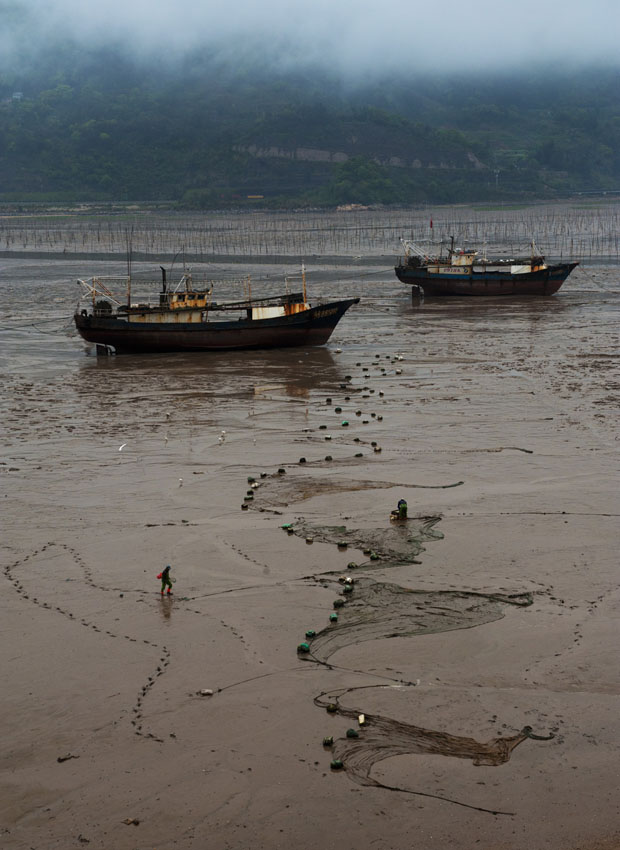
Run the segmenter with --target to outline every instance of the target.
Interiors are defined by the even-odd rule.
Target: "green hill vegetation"
[[[169,201],[185,207],[206,208],[235,205],[288,206],[331,206],[343,204],[410,204],[422,202],[501,201],[551,198],[577,193],[620,190],[620,72],[609,70],[485,77],[390,77],[353,85],[319,70],[290,73],[262,70],[251,63],[235,69],[204,57],[190,57],[183,66],[148,67],[109,49],[80,54],[73,45],[64,45],[31,70],[0,74],[0,201]]]

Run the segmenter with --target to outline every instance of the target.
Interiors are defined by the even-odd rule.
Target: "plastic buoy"
[[[326,398],[326,404],[331,404],[332,402],[332,401],[331,397],[327,397],[329,398]]]
[[[337,599],[333,601],[333,606],[335,609],[343,607],[344,603],[344,599]]]
[[[377,421],[381,421],[383,420],[383,416],[382,415],[378,415],[377,417]]]
[[[260,473],[260,478],[263,479],[267,477],[267,473],[263,472]]]
[[[310,650],[309,644],[305,642],[303,642],[299,644],[297,648],[297,652],[301,654],[308,653]]]
[[[327,425],[323,424],[319,426],[320,431],[321,430],[325,430],[327,429]]]
[[[351,593],[353,590],[353,585],[349,583],[346,583],[343,588],[343,592],[346,593]]]
[[[344,766],[342,761],[340,760],[332,760],[330,764],[330,768],[335,771],[338,770],[342,770]]]
[[[249,502],[247,501],[252,501],[254,497],[253,494],[249,494],[251,495],[247,495],[244,497],[244,501]]]
[[[376,453],[380,453],[382,450],[380,446],[376,446],[374,449],[375,454]]]
[[[332,747],[333,745],[333,737],[331,736],[327,736],[323,738],[323,742],[322,742],[324,747]]]
[[[359,452],[361,453],[356,453],[355,456],[357,458],[363,457],[363,453]]]
[[[359,738],[359,733],[356,729],[350,728],[346,730],[346,737],[349,738]]]
[[[288,529],[292,528],[292,523],[286,523],[281,526],[281,528],[284,530],[288,530]]]
[[[254,490],[250,489],[246,491],[246,495],[252,495],[253,497],[253,491]]]
[[[345,379],[346,381],[350,381],[352,380],[352,376],[350,375],[345,375]]]
[[[360,410],[356,410],[355,414],[356,416],[360,416],[362,415],[362,411]]]
[[[255,482],[255,478],[251,476],[249,476],[247,477],[247,481],[250,485],[251,484]]]
[[[313,543],[313,537],[306,537],[305,539],[306,543],[311,544]]]
[[[330,621],[333,622],[337,622],[338,620],[338,615],[335,613],[331,613],[329,617]]]
[[[305,457],[301,457],[299,460],[300,465],[301,464],[305,464],[306,463],[306,459]]]
[[[338,406],[334,408],[334,412],[338,413],[342,412],[342,408]]]
[[[324,439],[326,440],[330,440],[332,439],[331,435],[326,435]]]
[[[327,455],[326,457],[325,455],[325,460],[328,461],[332,461],[333,459],[331,455]]]
[[[346,541],[338,541],[337,545],[338,547],[343,549],[347,548],[348,544]]]
[[[360,714],[358,717],[358,724],[361,726],[365,725],[365,716],[364,714]]]
[[[374,561],[379,560],[379,556],[377,553],[373,552],[371,552],[370,556],[370,560]]]
[[[350,562],[347,564],[347,568],[350,569],[354,569],[358,566],[356,562]]]
[[[315,637],[316,635],[316,631],[311,629],[307,631],[306,630],[305,636],[307,639],[311,639]]]
[[[330,703],[326,705],[326,711],[329,713],[335,713],[339,710],[337,704],[331,703]]]
[[[348,420],[343,420],[341,424],[343,427],[347,427],[349,424]]]
[[[359,437],[355,437],[354,440],[354,442],[360,442],[360,438]]]
[[[248,510],[248,505],[244,503],[244,504],[241,505],[241,509],[244,510]]]
[[[376,447],[377,446],[377,442],[376,441],[372,441],[371,444],[372,447]]]
[[[279,468],[278,470],[278,474],[284,474],[286,473],[286,469],[284,468]]]

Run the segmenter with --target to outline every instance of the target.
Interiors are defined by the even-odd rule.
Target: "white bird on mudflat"
[[[183,485],[183,479],[181,478],[179,478],[179,487],[182,487]]]
[[[121,452],[127,444],[128,443],[124,443],[119,447],[118,451]]]

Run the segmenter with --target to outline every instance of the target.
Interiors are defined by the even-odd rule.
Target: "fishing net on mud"
[[[527,606],[532,604],[532,596],[528,593],[510,595],[488,594],[460,591],[433,591],[411,590],[392,583],[376,581],[369,577],[357,577],[352,590],[347,596],[346,603],[339,608],[337,621],[332,622],[308,641],[309,652],[307,657],[325,664],[337,652],[346,647],[373,640],[442,632],[485,624],[502,618],[507,605]]]
[[[255,505],[261,509],[273,509],[287,506],[315,497],[324,495],[403,487],[419,489],[449,489],[463,485],[462,481],[441,485],[420,485],[412,484],[404,485],[394,482],[371,480],[348,479],[340,476],[332,476],[290,474],[276,474],[262,477],[254,493]],[[306,464],[313,467],[327,465],[320,461],[319,464]],[[334,463],[330,461],[329,466],[333,467]]]
[[[372,770],[376,764],[394,756],[415,754],[438,755],[471,760],[474,765],[497,766],[507,762],[515,748],[526,739],[551,740],[554,734],[543,736],[535,735],[530,726],[525,726],[517,733],[504,737],[496,737],[484,742],[472,738],[424,728],[376,714],[363,713],[363,725],[333,742],[333,765],[344,768],[351,779],[361,785],[380,787],[396,791],[441,799],[466,807],[498,814],[510,814],[476,806],[430,793],[387,785],[371,775]],[[357,721],[364,706],[353,708],[343,705],[342,701],[344,697],[367,688],[344,688],[320,694],[314,701],[317,706]]]
[[[311,538],[315,541],[354,548],[362,551],[368,558],[363,562],[364,568],[373,565],[383,567],[401,564],[416,563],[416,557],[424,548],[423,543],[427,541],[443,539],[442,533],[433,528],[441,519],[437,516],[415,517],[399,523],[387,523],[383,528],[349,528],[345,526],[336,526],[312,524],[303,518],[287,527],[288,531],[300,537]]]

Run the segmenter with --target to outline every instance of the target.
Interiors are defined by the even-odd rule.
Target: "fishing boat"
[[[410,240],[401,240],[405,249],[404,257],[400,258],[394,270],[399,280],[423,290],[425,296],[547,296],[556,293],[579,262],[548,264],[532,242],[531,256],[511,258],[490,258],[476,250],[457,250],[454,245],[454,238],[451,239],[446,256],[443,252],[443,243],[439,254],[431,255]]]
[[[359,302],[359,297],[313,305],[307,302],[305,274],[302,269],[303,292],[288,292],[275,296],[252,298],[250,278],[244,279],[244,299],[236,301],[218,302],[213,298],[214,282],[195,283],[190,271],[184,271],[175,287],[168,285],[166,270],[162,267],[161,290],[155,303],[146,300],[133,300],[131,295],[132,279],[95,277],[78,281],[87,300],[79,299],[74,316],[76,329],[84,340],[119,353],[140,352],[204,351],[322,345],[327,342],[337,324],[349,307]],[[126,293],[124,297],[115,294],[120,287]]]

